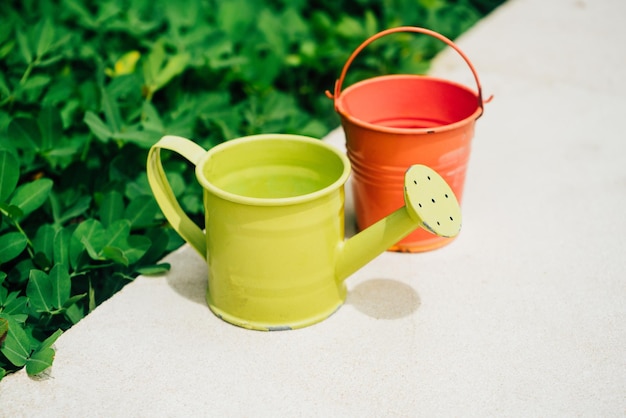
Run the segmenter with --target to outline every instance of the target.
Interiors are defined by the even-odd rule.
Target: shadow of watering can
[[[264,330],[294,329],[310,325],[327,318],[341,306],[346,297],[345,279],[375,257],[418,227],[440,236],[451,237],[459,233],[461,222],[461,213],[456,197],[446,182],[433,170],[421,164],[407,168],[404,185],[405,206],[347,240],[344,240],[344,186],[350,174],[350,163],[344,154],[320,140],[296,135],[269,134],[245,137],[225,142],[207,151],[188,139],[167,135],[151,148],[148,158],[147,173],[151,189],[162,211],[174,229],[207,261],[209,269],[207,300],[209,308],[223,320],[245,328]],[[203,189],[206,233],[184,213],[170,187],[161,162],[161,149],[177,152],[195,165],[196,177]]]

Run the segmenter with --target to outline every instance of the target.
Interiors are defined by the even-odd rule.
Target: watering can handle
[[[147,173],[148,181],[157,202],[168,221],[177,233],[187,242],[205,259],[206,255],[206,237],[202,230],[185,213],[178,202],[166,177],[161,161],[160,152],[162,148],[178,153],[195,165],[206,152],[203,148],[186,138],[168,135],[161,138],[149,151],[147,163]]]
[[[448,38],[438,33],[431,30],[419,27],[407,26],[402,26],[384,30],[372,36],[366,40],[357,48],[353,52],[344,65],[339,78],[335,83],[334,94],[330,94],[327,90],[326,95],[330,98],[335,100],[335,104],[340,95],[344,80],[348,70],[352,62],[359,53],[367,46],[374,41],[382,37],[393,33],[402,32],[412,32],[424,34],[431,36],[445,43],[456,51],[465,61],[469,67],[476,81],[478,91],[477,92],[478,105],[481,109],[481,113],[478,117],[482,115],[484,103],[482,96],[482,89],[477,72],[469,59],[458,46]]]

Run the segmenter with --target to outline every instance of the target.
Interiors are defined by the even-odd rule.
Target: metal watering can
[[[447,183],[433,170],[423,165],[412,166],[406,171],[404,185],[405,206],[344,241],[344,186],[350,174],[350,162],[342,152],[317,139],[295,135],[268,134],[249,136],[225,142],[206,151],[189,139],[166,135],[150,149],[147,164],[147,175],[151,189],[163,213],[177,233],[207,261],[209,273],[206,299],[210,309],[225,321],[248,329],[273,330],[294,329],[314,324],[333,314],[343,303],[346,297],[345,279],[392,245],[419,227],[439,236],[450,237],[457,235],[461,225],[461,213],[456,197]],[[180,154],[195,166],[196,177],[203,189],[206,233],[184,213],[170,187],[161,162],[161,151],[165,149]]]

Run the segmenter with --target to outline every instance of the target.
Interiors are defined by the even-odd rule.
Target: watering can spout
[[[360,232],[346,241],[340,243],[338,261],[336,265],[336,276],[339,281],[344,280],[378,255],[419,227],[423,228],[432,233],[444,237],[454,237],[459,233],[461,226],[461,213],[458,201],[450,187],[441,176],[429,167],[422,165],[414,165],[406,171],[404,183],[404,193],[405,205],[399,209]]]

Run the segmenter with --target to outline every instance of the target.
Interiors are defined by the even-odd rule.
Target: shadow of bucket
[[[327,96],[334,100],[335,111],[339,114],[346,137],[346,148],[353,170],[352,180],[357,226],[359,230],[364,229],[404,205],[402,186],[406,170],[413,164],[424,164],[434,169],[446,180],[460,201],[462,196],[475,122],[483,113],[483,103],[481,86],[475,68],[465,54],[449,39],[433,31],[417,27],[397,27],[377,33],[361,44],[348,59],[335,86],[334,95],[327,91]],[[427,76],[415,75],[391,75],[376,77],[356,83],[341,91],[345,76],[354,58],[368,45],[379,38],[397,32],[413,32],[429,35],[442,41],[456,50],[466,62],[473,74],[477,85],[477,92],[457,83]],[[410,234],[389,249],[393,251],[412,252],[428,251],[448,244],[453,238],[438,237],[422,229]]]

